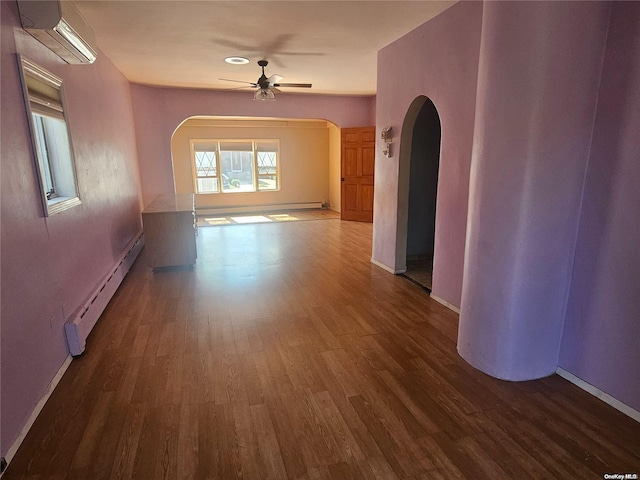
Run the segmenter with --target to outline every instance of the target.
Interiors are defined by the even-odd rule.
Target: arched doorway
[[[406,248],[406,262],[407,270],[404,275],[431,291],[436,220],[436,206],[441,137],[441,127],[440,120],[436,107],[429,98],[422,96],[415,99],[408,112],[403,127],[403,137],[406,133],[407,138],[403,140],[410,149],[404,153],[408,154],[409,175],[408,186],[407,229]]]
[[[203,214],[246,210],[254,212],[288,209],[320,209],[323,204],[333,211],[340,212],[340,167],[341,157],[340,128],[332,122],[323,119],[242,117],[199,115],[186,118],[176,127],[171,136],[171,156],[174,191],[178,193],[196,193],[196,209]],[[218,191],[208,192],[198,192],[194,159],[195,146],[211,147],[221,140],[230,144],[243,142],[251,148],[252,144],[277,145],[279,152],[277,156],[277,188],[258,188],[258,183],[251,189],[232,191],[230,181],[246,174],[245,170],[255,167],[255,163],[242,161],[236,165],[227,164],[226,172],[221,164],[214,170],[220,172],[217,179]],[[257,171],[254,171],[251,180],[258,180]],[[295,160],[305,158],[304,162]]]

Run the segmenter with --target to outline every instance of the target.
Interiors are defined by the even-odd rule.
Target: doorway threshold
[[[433,263],[431,255],[425,256],[427,255],[408,259],[406,263],[408,269],[401,275],[422,288],[427,292],[431,292],[432,288],[432,281]]]
[[[421,288],[423,290],[428,293],[431,293],[431,287],[430,285],[428,286],[415,279],[408,275],[407,276],[407,272],[401,274],[399,275],[403,277],[406,279],[410,282]]]

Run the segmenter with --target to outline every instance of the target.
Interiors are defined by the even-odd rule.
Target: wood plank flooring
[[[500,382],[473,369],[456,354],[457,315],[433,301],[420,288],[371,264],[371,224],[334,221],[308,221],[200,229],[198,240],[199,257],[194,271],[177,269],[152,273],[140,257],[90,336],[85,354],[73,361],[9,467],[3,480],[148,479],[567,479],[602,479],[604,474],[640,471],[640,425],[559,377],[520,383]]]

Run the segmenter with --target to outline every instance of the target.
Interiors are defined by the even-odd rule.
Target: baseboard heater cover
[[[69,351],[72,356],[78,356],[84,352],[87,338],[139,254],[144,244],[144,237],[141,231],[128,246],[123,254],[117,262],[115,267],[106,275],[95,290],[81,306],[81,307],[68,318],[64,326]]]
[[[249,213],[268,212],[286,210],[317,209],[323,208],[323,202],[306,202],[304,203],[272,204],[245,206],[231,206],[209,207],[200,207],[196,206],[196,213],[199,215],[224,215],[236,213]]]

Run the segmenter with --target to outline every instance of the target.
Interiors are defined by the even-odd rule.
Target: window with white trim
[[[22,71],[23,89],[31,133],[33,147],[45,216],[57,213],[80,204],[76,182],[74,159],[62,99],[62,80],[30,61],[19,56],[19,63]]]
[[[268,139],[252,140],[191,140],[191,148],[194,172],[195,192],[200,194],[217,193],[229,193],[271,191],[279,190],[279,140]]]

